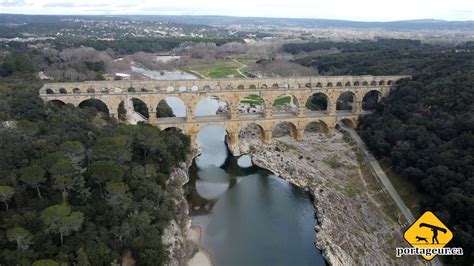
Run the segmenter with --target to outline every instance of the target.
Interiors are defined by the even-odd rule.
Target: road
[[[338,125],[351,135],[352,139],[356,142],[366,157],[370,165],[377,177],[382,183],[389,194],[395,202],[406,219],[410,225],[415,221],[415,219],[412,213],[405,204],[395,189],[375,158],[368,150],[365,144],[354,129],[349,128],[340,123]],[[431,261],[426,263],[434,266],[438,266],[442,265],[437,257]]]
[[[375,158],[368,150],[365,144],[354,129],[349,128],[341,124],[339,124],[344,130],[350,134],[352,138],[358,145],[368,160],[368,162],[379,180],[381,181],[385,188],[388,192],[397,205],[409,224],[411,224],[416,220],[408,207],[407,207],[395,189]]]

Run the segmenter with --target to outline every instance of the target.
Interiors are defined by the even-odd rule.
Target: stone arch
[[[237,89],[242,90],[246,89],[245,88],[244,85],[241,84],[237,86]]]
[[[199,90],[198,86],[194,85],[191,87],[191,91],[194,92],[199,91]]]
[[[248,95],[240,99],[238,108],[240,113],[256,114],[260,114],[263,115],[265,107],[265,101],[261,96],[254,94],[248,94]]]
[[[208,134],[210,133],[206,131],[215,131],[212,133],[219,133],[215,135],[217,135],[212,138],[212,141],[219,140],[220,136],[221,138],[221,133],[224,133],[222,137],[223,137],[223,141],[227,142],[231,141],[229,136],[231,136],[230,131],[224,126],[216,124],[209,123],[209,124],[205,123],[207,124],[202,123],[204,124],[199,125],[197,129],[195,134],[191,136],[192,140],[191,141],[202,148],[205,149],[206,145],[205,140],[207,139],[201,140],[200,139],[202,134]],[[217,164],[223,164],[225,161],[225,157],[222,162],[218,162]],[[236,135],[238,141],[238,132]]]
[[[341,119],[338,123],[340,123],[349,128],[354,129],[356,128],[356,122],[351,119],[345,118]]]
[[[387,85],[393,85],[393,81],[392,80],[388,80]]]
[[[305,136],[306,134],[317,133],[325,133],[325,134],[329,133],[329,128],[327,124],[324,121],[320,120],[315,120],[307,123],[304,129]]]
[[[87,90],[87,93],[95,93],[95,89],[91,87],[90,86]]]
[[[352,110],[354,105],[356,101],[356,96],[353,92],[349,91],[345,91],[338,96],[336,104],[336,110]]]
[[[239,132],[239,139],[252,138],[252,140],[255,136],[259,136],[262,141],[264,141],[265,135],[265,131],[263,127],[259,124],[255,122],[251,122],[253,123],[250,123],[241,128]]]
[[[81,91],[79,88],[73,88],[73,92],[74,94],[78,94],[82,92]]]
[[[148,105],[141,99],[133,97],[134,98],[129,98],[122,100],[118,106],[118,110],[117,111],[119,120],[126,121],[128,117],[130,119],[133,125],[139,122],[143,122],[149,119],[150,115]],[[127,103],[124,101],[128,101]]]
[[[251,84],[250,86],[249,84],[249,89],[255,90],[256,89],[256,85],[255,84]]]
[[[101,91],[101,93],[109,93],[109,89],[107,88],[102,88]]]
[[[328,82],[326,86],[327,87],[333,87],[333,83],[332,82]]]
[[[275,83],[272,85],[272,89],[279,89],[279,87],[278,83]]]
[[[286,135],[289,135],[296,139],[297,137],[298,132],[297,127],[293,122],[287,121],[283,121],[278,123],[273,127],[272,132],[272,136],[278,138],[278,137],[282,137]]]
[[[279,96],[275,98],[271,104],[272,104],[273,112],[276,113],[281,112],[279,113],[290,112],[295,113],[296,115],[299,104],[298,100],[294,95],[287,93]]]
[[[186,117],[187,111],[186,105],[184,101],[180,98],[178,97],[171,96],[163,98],[159,101],[155,109],[156,111],[156,118],[175,117]]]
[[[360,82],[359,81],[355,81],[353,84],[353,86],[360,86]]]
[[[384,80],[380,80],[382,81],[379,81],[379,85],[385,85],[385,81]]]
[[[55,94],[54,91],[50,88],[48,88],[45,90],[46,94]]]
[[[128,89],[127,87],[127,92],[134,93],[136,92],[136,89],[133,87],[129,87]]]
[[[174,92],[175,90],[176,89],[172,86],[168,86],[166,89],[166,92]]]
[[[351,86],[351,82],[347,81],[344,86]]]
[[[375,86],[377,85],[377,82],[375,80],[371,82],[370,85]]]
[[[230,116],[232,111],[230,102],[226,98],[220,97],[213,95],[204,97],[199,100],[195,106],[194,113],[196,117],[201,116],[223,115]]]
[[[362,84],[364,86],[368,86],[369,85],[367,81],[363,81]]]
[[[309,82],[307,83],[305,83],[305,87],[307,88],[311,88],[312,86],[313,85]]]
[[[144,117],[148,119],[149,119],[149,109],[146,103],[146,102],[139,98],[134,98],[136,97],[132,98],[133,107],[135,111],[136,112],[140,114]]]
[[[205,85],[204,87],[203,85],[203,90],[206,91],[210,91],[211,89],[210,85]]]
[[[317,86],[315,87],[322,88],[322,83],[320,82],[319,82],[315,85]]]
[[[179,88],[179,92],[186,92],[187,90],[186,86],[180,86]]]
[[[179,132],[185,134],[184,129],[182,127],[176,126],[166,126],[161,129],[161,130],[165,132]]]
[[[336,86],[338,87],[342,87],[342,82],[337,82]]]
[[[81,108],[94,108],[98,111],[104,113],[108,115],[110,114],[110,109],[108,105],[104,102],[102,100],[96,99],[90,98],[92,99],[87,99],[80,102],[78,106]]]
[[[140,92],[148,92],[149,90],[147,88],[143,87],[140,89]]]
[[[306,101],[305,104],[306,109],[310,110],[311,111],[328,111],[330,106],[330,97],[326,94],[322,92],[318,92],[309,96]]]
[[[366,93],[365,94],[362,100],[362,110],[371,110],[375,109],[376,106],[379,101],[380,101],[381,97],[382,96],[380,91],[376,90],[371,90]]]
[[[67,94],[67,90],[64,88],[60,88],[59,90],[59,94]]]
[[[259,87],[262,89],[267,89],[268,87],[268,85],[267,84],[263,84]]]
[[[52,99],[54,100],[50,100],[49,102],[57,106],[61,106],[61,107],[66,105],[66,103],[64,101],[56,99]]]

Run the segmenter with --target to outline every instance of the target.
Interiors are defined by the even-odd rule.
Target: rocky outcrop
[[[315,229],[315,244],[321,251],[330,265],[374,265],[412,264],[417,258],[411,257],[395,258],[395,248],[407,246],[402,238],[403,228],[397,223],[399,212],[389,196],[384,191],[378,180],[366,173],[353,147],[344,141],[341,133],[335,133],[330,137],[320,134],[307,134],[304,141],[297,141],[288,136],[274,139],[272,144],[264,144],[250,132],[240,136],[239,144],[233,147],[231,151],[237,154],[251,153],[253,163],[258,166],[269,170],[292,183],[306,190],[312,195],[316,214],[319,222]]]
[[[167,264],[171,266],[186,265],[187,259],[187,230],[190,225],[188,206],[183,187],[189,180],[188,170],[191,160],[189,160],[180,164],[179,167],[175,168],[171,174],[167,184],[169,192],[173,195],[178,212],[174,219],[170,221],[169,225],[166,227],[162,236],[162,243],[167,247],[169,254],[169,260]]]

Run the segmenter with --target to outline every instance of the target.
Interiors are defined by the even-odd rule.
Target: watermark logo
[[[405,231],[404,236],[405,239],[413,248],[396,248],[397,257],[404,255],[420,255],[427,260],[432,260],[437,255],[462,255],[462,248],[443,248],[453,239],[453,233],[442,223],[440,219],[435,216],[432,212],[428,211],[422,215]]]

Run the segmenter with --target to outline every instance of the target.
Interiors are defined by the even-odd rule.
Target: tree
[[[79,248],[79,250],[77,252],[76,262],[76,266],[89,266],[91,265],[89,261],[88,257],[86,253],[83,249],[84,248]]]
[[[76,212],[72,212],[70,207],[64,203],[60,205],[54,205],[49,207],[42,211],[41,215],[41,219],[46,226],[47,226],[46,231],[48,233],[56,233],[60,235],[61,245],[63,244],[63,237],[67,236],[81,228],[84,218],[84,214],[78,211]]]
[[[77,141],[67,141],[60,145],[60,149],[63,154],[68,158],[74,168],[82,173],[85,169],[81,166],[82,161],[85,159],[86,151],[85,147],[84,146],[81,142]]]
[[[132,204],[133,200],[131,196],[128,192],[129,188],[128,185],[122,182],[107,182],[106,187],[107,195],[107,199],[108,203],[114,206],[120,207],[124,209],[128,208],[131,204]]]
[[[15,241],[17,244],[17,249],[22,251],[27,250],[33,238],[33,236],[30,232],[25,229],[21,227],[14,227],[14,228],[7,230],[6,236],[9,241]]]
[[[39,185],[45,182],[46,180],[45,175],[45,171],[40,167],[36,165],[30,165],[32,166],[25,167],[21,172],[21,176],[20,180],[28,185],[28,186],[36,188],[37,192],[39,198],[42,198],[41,191],[40,193]]]
[[[7,211],[9,208],[8,201],[14,194],[15,193],[14,188],[13,188],[9,186],[0,186],[0,200],[4,202]]]
[[[130,141],[127,136],[121,135],[123,136],[108,137],[102,138],[97,141],[96,149],[94,151],[94,158],[101,160],[112,160],[119,165],[121,165],[126,162],[130,161],[132,159],[132,155],[130,149]]]
[[[60,190],[62,194],[64,204],[67,200],[67,196],[68,190],[72,189],[74,184],[74,180],[72,176],[74,175],[74,170],[71,164],[68,160],[60,159],[53,165],[51,167],[49,171],[54,179],[54,187]]]
[[[118,182],[122,180],[123,172],[117,164],[112,161],[97,161],[92,163],[90,171],[91,172],[91,176],[95,179],[95,182],[99,185],[99,189],[102,194],[102,189],[101,184],[112,180],[113,181]]]
[[[59,264],[53,260],[45,259],[41,260],[38,260],[33,263],[32,266],[59,266]]]

